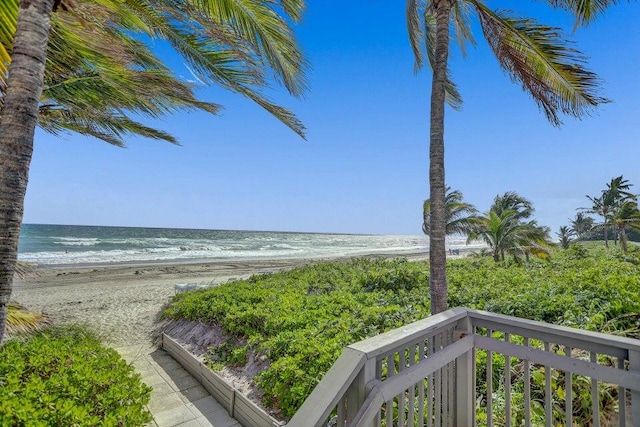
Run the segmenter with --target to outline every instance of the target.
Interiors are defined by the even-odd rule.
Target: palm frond
[[[436,25],[435,18],[432,14],[427,12],[424,17],[425,37],[425,42],[428,61],[432,70],[435,63],[436,33]],[[454,109],[459,111],[462,107],[462,98],[455,84],[450,77],[450,71],[448,68],[445,85],[445,101]]]
[[[0,3],[0,88],[2,91],[0,93],[4,93],[4,88],[6,85],[6,81],[9,65],[11,61],[11,55],[13,43],[13,39],[16,29],[19,0],[5,0]]]
[[[589,114],[592,108],[609,101],[597,95],[599,83],[596,75],[583,67],[586,58],[578,51],[568,46],[569,42],[563,38],[559,29],[542,25],[530,19],[518,19],[509,17],[505,11],[492,12],[482,3],[474,0],[473,4],[478,12],[483,32],[503,69],[515,80],[519,81],[524,89],[531,94],[534,100],[545,113],[549,121],[558,127],[561,123],[559,112],[580,118]]]
[[[445,233],[448,235],[456,234],[467,235],[477,228],[479,219],[478,212],[474,206],[465,202],[461,191],[457,190],[451,191],[451,188],[447,186],[445,189],[445,202],[446,220]],[[429,235],[431,207],[430,199],[428,199],[423,202],[423,222],[422,229],[425,234]]]
[[[8,306],[6,327],[7,329],[7,335],[14,336],[21,334],[31,334],[39,331],[47,327],[50,323],[49,319],[45,316],[41,314],[28,311],[22,306],[11,301]]]
[[[618,0],[549,0],[549,4],[556,8],[562,9],[571,12],[576,18],[576,26],[581,25],[588,25],[598,16],[604,12],[607,8],[618,3]]]
[[[420,18],[420,1],[416,0],[407,0],[406,9],[406,17],[409,40],[414,56],[414,71],[416,73],[422,69],[424,61],[424,58],[422,45],[424,41],[425,31],[422,25],[422,21]]]
[[[144,125],[125,116],[112,113],[105,114],[101,111],[78,111],[63,109],[42,109],[39,118],[39,124],[43,130],[58,136],[64,132],[75,132],[85,135],[91,136],[121,148],[126,145],[124,137],[136,135],[178,144],[177,140],[172,135],[157,129]]]
[[[432,69],[435,60],[434,56],[435,50],[435,19],[430,10],[430,2],[425,2],[417,0],[407,0],[406,9],[406,17],[408,33],[410,44],[414,57],[414,73],[420,72],[424,65],[424,53],[426,50],[427,60]],[[446,101],[450,106],[456,110],[460,110],[462,106],[462,98],[455,84],[451,79],[448,70],[445,86],[445,91]],[[456,18],[454,15],[454,21],[461,25],[464,21],[461,16]],[[459,30],[465,34],[469,33],[468,28]]]
[[[93,0],[89,2],[67,2],[53,16],[49,43],[40,121],[43,128],[53,132],[71,131],[84,132],[113,144],[122,145],[124,136],[136,133],[153,138],[175,142],[174,138],[164,132],[150,128],[130,118],[132,114],[154,117],[181,109],[200,109],[215,114],[221,107],[217,104],[198,100],[193,91],[195,86],[177,78],[149,48],[149,44],[137,35],[144,34],[152,39],[164,38],[180,53],[202,82],[217,84],[248,97],[304,137],[304,125],[290,112],[267,99],[258,91],[270,85],[273,76],[280,79],[293,94],[300,95],[304,89],[303,69],[306,65],[283,14],[295,21],[300,19],[303,8],[302,0],[220,2],[216,1],[130,0]],[[8,65],[3,52],[10,53],[13,30],[9,27],[15,20],[19,0],[8,0],[0,5],[0,67]],[[3,99],[5,72],[0,68],[0,107]],[[210,13],[217,3],[225,3],[223,13]],[[88,120],[104,120],[90,125]]]
[[[463,56],[466,56],[466,46],[468,42],[473,46],[475,46],[476,42],[471,31],[471,24],[469,18],[469,9],[470,7],[468,2],[458,1],[453,4],[452,12],[453,14],[452,19],[457,41]]]
[[[249,98],[273,115],[299,135],[305,139],[305,128],[292,112],[275,104],[259,93],[258,89],[267,85],[267,76],[259,54],[232,28],[227,25],[220,25],[208,15],[194,12],[189,15],[186,24],[184,19],[186,10],[172,9],[172,25],[161,28],[162,34],[183,57],[199,80],[208,83],[214,83]]]
[[[272,2],[259,2],[251,0],[184,0],[187,6],[191,5],[204,13],[217,26],[226,27],[230,26],[237,32],[238,37],[250,43],[259,55],[269,64],[275,75],[294,96],[300,96],[306,91],[306,83],[303,77],[303,70],[308,66],[296,44],[294,35],[290,27],[284,19],[276,13],[272,6]],[[289,1],[285,10],[295,8],[296,3]],[[189,15],[193,16],[193,8]]]

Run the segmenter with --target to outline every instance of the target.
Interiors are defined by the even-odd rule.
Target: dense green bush
[[[292,416],[346,345],[425,317],[429,315],[428,265],[423,262],[408,262],[401,260],[356,260],[352,262],[319,264],[277,274],[257,276],[204,291],[179,294],[165,314],[170,317],[215,322],[234,338],[232,342],[211,350],[211,359],[217,364],[244,364],[250,351],[270,362],[268,368],[256,377],[257,384],[264,390],[267,403],[280,409],[285,416]],[[620,257],[618,253],[587,247],[587,254],[574,250],[554,253],[551,261],[511,262],[496,263],[488,258],[452,260],[448,265],[449,307],[462,306],[559,324],[637,337],[640,325],[640,306],[640,267]]]
[[[151,416],[146,407],[152,390],[142,383],[138,374],[118,354],[115,350],[103,347],[94,335],[81,328],[49,328],[41,333],[23,340],[14,339],[6,343],[0,351],[0,426],[139,426],[151,421]]]

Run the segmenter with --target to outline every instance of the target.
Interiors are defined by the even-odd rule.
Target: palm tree
[[[583,213],[579,212],[573,220],[570,219],[571,223],[571,230],[576,236],[578,240],[585,239],[594,227],[594,218],[587,216]]]
[[[514,242],[521,231],[517,218],[517,213],[513,211],[504,211],[501,215],[491,210],[482,217],[481,222],[475,230],[469,235],[468,240],[474,240],[481,239],[491,248],[494,261],[504,260],[504,254],[506,249],[514,246]]]
[[[640,213],[637,202],[632,200],[626,200],[616,209],[615,209],[610,219],[610,223],[617,229],[620,236],[621,247],[624,253],[627,253],[628,245],[627,230],[631,228],[636,230],[640,230]]]
[[[430,244],[430,271],[431,309],[434,314],[447,309],[446,297],[447,293],[445,239],[446,225],[444,151],[444,127],[445,101],[455,108],[461,105],[461,98],[448,74],[449,36],[450,26],[455,28],[458,40],[463,49],[467,41],[474,42],[468,19],[470,9],[474,10],[479,18],[482,31],[503,69],[531,95],[553,125],[560,125],[559,113],[564,113],[581,118],[592,108],[606,100],[595,95],[598,87],[596,76],[583,67],[584,57],[563,39],[559,29],[540,24],[530,19],[513,18],[508,11],[492,11],[480,0],[433,0],[427,1],[407,0],[407,23],[410,42],[414,53],[416,70],[420,70],[424,63],[424,51],[433,72],[431,94],[430,127],[430,151],[429,172],[431,209]],[[604,0],[599,2],[550,1],[553,7],[570,11],[576,16],[577,24],[586,24],[613,1]]]
[[[53,8],[53,0],[21,1],[13,46],[11,63],[0,123],[0,157],[3,163],[0,172],[0,335],[0,346],[3,341],[7,318],[7,311],[12,288],[12,281],[16,264],[18,239],[23,213],[23,206],[27,183],[28,170],[31,159],[33,140],[38,111],[38,102],[42,91],[48,34],[50,26],[50,15]]]
[[[295,96],[303,93],[305,86],[302,73],[305,63],[297,47],[288,23],[299,21],[304,3],[299,0],[232,2],[223,0],[179,1],[172,0],[76,2],[71,0],[7,0],[0,3],[0,89],[2,93],[0,120],[0,251],[0,345],[3,340],[17,254],[17,247],[32,151],[35,126],[40,118],[44,128],[54,132],[69,130],[88,134],[121,145],[121,135],[130,132],[172,141],[171,136],[136,123],[127,116],[128,111],[140,111],[153,117],[173,110],[172,105],[216,111],[217,105],[197,101],[175,85],[167,92],[162,88],[172,81],[160,72],[152,83],[147,84],[154,76],[136,74],[139,63],[159,67],[163,64],[143,49],[140,41],[131,41],[133,62],[127,75],[116,60],[123,44],[110,44],[114,39],[126,40],[126,33],[143,33],[152,38],[164,38],[179,52],[202,81],[216,84],[250,98],[302,136],[305,129],[294,115],[263,97],[257,89],[267,86],[272,74]],[[101,30],[114,32],[108,40],[94,39],[92,32]],[[146,95],[138,98],[117,85],[121,84]],[[71,11],[55,15],[52,23],[52,15],[57,6]],[[45,63],[53,72],[46,78]],[[104,20],[105,9],[113,20]],[[66,63],[71,56],[80,61]],[[40,105],[44,92],[48,101]]]
[[[505,259],[505,254],[509,253],[516,258],[522,254],[528,259],[531,254],[543,258],[548,257],[548,249],[551,245],[549,237],[549,228],[539,226],[535,221],[523,222],[530,217],[534,210],[530,201],[512,192],[508,192],[501,196],[496,196],[490,210],[478,219],[473,230],[469,235],[468,240],[479,239],[485,241],[489,246],[492,252],[494,261],[498,262]]]
[[[535,256],[542,259],[549,259],[549,248],[555,246],[550,237],[550,228],[545,226],[539,226],[536,221],[530,221],[522,225],[525,227],[517,241],[517,246],[509,250],[512,255],[516,258],[521,254],[524,254],[527,261],[529,261],[531,255]]]
[[[633,185],[621,175],[621,176],[613,178],[611,180],[607,185],[606,191],[604,191],[607,195],[608,201],[612,206],[621,201],[632,200],[638,199],[636,195],[628,191]]]
[[[587,213],[592,213],[602,217],[604,222],[595,226],[597,228],[602,228],[604,235],[604,241],[607,248],[609,247],[608,240],[608,229],[607,222],[608,224],[609,213],[611,206],[608,202],[608,199],[604,190],[600,196],[586,196],[592,203],[592,207],[585,209]]]
[[[468,235],[473,229],[478,219],[478,211],[474,206],[468,203],[464,202],[462,192],[458,190],[452,191],[450,187],[446,187],[446,196],[445,200],[446,216],[446,234],[449,235],[455,234]],[[425,234],[429,235],[431,204],[428,198],[423,205],[423,222],[422,229]]]
[[[611,215],[612,217],[616,215],[616,211],[627,201],[633,201],[637,200],[636,196],[628,191],[633,184],[630,184],[629,181],[624,179],[622,175],[614,178],[607,185],[605,192],[607,200],[611,207]],[[618,227],[614,226],[613,228],[614,232],[614,244],[617,244],[617,236],[616,231],[619,231]]]
[[[562,248],[564,249],[568,249],[572,240],[572,238],[575,234],[575,233],[570,227],[566,226],[561,226],[556,234],[560,239],[560,243]]]
[[[601,192],[600,196],[586,196],[592,203],[591,209],[584,209],[588,212],[596,214],[603,218],[603,222],[596,227],[603,229],[605,245],[608,249],[608,229],[613,223],[613,219],[617,214],[618,209],[628,201],[636,201],[638,197],[628,191],[633,184],[631,184],[621,176],[613,178],[607,185],[606,189]],[[613,226],[613,230],[619,230],[618,226]]]

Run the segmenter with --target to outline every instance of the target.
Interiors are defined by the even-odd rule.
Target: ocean
[[[44,265],[89,265],[109,263],[186,262],[269,259],[300,259],[333,257],[382,253],[422,252],[428,250],[428,239],[422,236],[363,235],[220,230],[90,226],[23,224],[20,236],[18,260]],[[449,247],[463,247],[465,242],[463,238],[449,240]]]

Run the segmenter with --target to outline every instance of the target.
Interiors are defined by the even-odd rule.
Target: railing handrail
[[[626,351],[631,350],[636,351],[640,351],[640,340],[597,332],[584,330],[565,326],[556,325],[538,321],[531,320],[484,311],[465,308],[465,311],[472,320],[477,319],[495,323],[500,325],[495,330],[503,331],[510,326],[525,330],[530,337],[531,332],[539,332],[545,334],[552,335],[563,339],[567,338],[583,342],[585,347],[595,344],[602,347],[614,348],[620,350]],[[474,325],[478,323],[473,321]]]
[[[426,335],[434,334],[449,327],[467,316],[468,308],[457,307],[417,321],[412,323],[358,342],[350,345],[347,347],[360,351],[366,355],[367,359],[372,359],[418,339]]]

